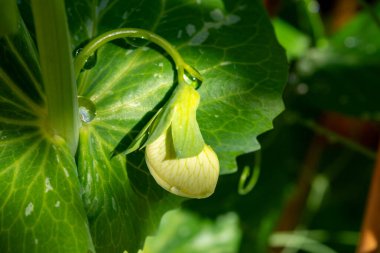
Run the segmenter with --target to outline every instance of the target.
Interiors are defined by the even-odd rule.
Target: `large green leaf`
[[[0,188],[0,252],[52,252],[83,253],[94,252],[90,232],[80,194],[80,186],[76,169],[75,162],[63,140],[59,137],[52,137],[45,127],[46,108],[44,106],[44,96],[39,80],[39,67],[34,46],[23,24],[19,22],[19,32],[15,35],[3,37],[0,42]]]
[[[25,126],[21,123],[15,124],[5,124],[2,119],[1,124],[0,162],[1,166],[0,177],[0,200],[1,208],[0,217],[1,221],[0,242],[0,252],[81,252],[86,253],[94,251],[86,217],[80,195],[80,188],[75,166],[74,159],[70,159],[70,153],[62,140],[48,141],[36,128]]]
[[[68,1],[68,11],[72,33],[73,49],[77,49],[90,39],[110,29],[121,27],[135,27],[150,30],[164,37],[177,48],[185,60],[201,72],[205,80],[200,89],[201,101],[197,116],[205,141],[215,149],[220,159],[222,174],[236,171],[235,159],[237,155],[258,149],[257,135],[271,128],[273,118],[283,110],[281,95],[286,76],[286,59],[283,51],[278,45],[268,18],[259,1],[172,1],[100,1],[97,6],[88,1]],[[110,155],[117,146],[127,146],[154,113],[170,94],[175,80],[175,67],[159,48],[129,40],[108,44],[97,51],[95,60],[91,59],[93,67],[81,73],[78,85],[78,93],[90,102],[96,110],[96,116],[82,126],[78,159],[80,180],[83,184],[85,205],[89,216],[94,242],[98,252],[107,252],[124,249],[133,252],[141,247],[145,236],[156,226],[162,213],[178,204],[182,199],[171,195],[159,188],[147,171],[142,151],[128,156],[126,162],[124,157]],[[139,43],[142,47],[137,48],[130,44]],[[124,168],[127,163],[127,174]]]

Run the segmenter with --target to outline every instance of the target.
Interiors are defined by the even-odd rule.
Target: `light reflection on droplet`
[[[78,97],[79,109],[79,113],[81,121],[87,123],[91,122],[95,117],[96,115],[96,109],[95,105],[90,99],[80,96]]]
[[[202,82],[203,81],[199,79],[187,71],[185,70],[184,76],[183,77],[186,83],[193,86],[196,90],[197,89],[201,86]],[[191,68],[195,71],[199,73],[197,74],[200,76],[199,72],[194,68]]]

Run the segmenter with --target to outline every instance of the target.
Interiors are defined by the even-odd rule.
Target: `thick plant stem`
[[[0,36],[9,34],[16,33],[17,29],[18,19],[19,15],[18,13],[17,4],[16,0],[0,0]]]
[[[356,253],[374,253],[379,252],[380,248],[380,144],[379,146],[375,166],[372,179],[370,191],[368,197],[366,209],[361,231],[361,236]]]
[[[79,123],[77,93],[73,65],[73,61],[71,55],[68,26],[65,11],[64,0],[32,0],[32,7],[35,26],[43,81],[47,99],[48,112],[47,125],[50,131],[54,135],[58,135],[64,138],[73,155],[75,153],[78,141],[79,131]]]

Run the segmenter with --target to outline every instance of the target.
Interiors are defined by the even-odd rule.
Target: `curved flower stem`
[[[123,38],[139,38],[147,40],[156,44],[162,48],[170,55],[174,62],[177,68],[179,82],[184,82],[184,78],[185,70],[198,79],[202,80],[200,74],[189,65],[185,63],[181,56],[175,48],[167,41],[163,38],[158,35],[148,31],[142,29],[134,28],[121,28],[112,30],[101,35],[92,40],[89,44],[86,45],[80,53],[75,60],[75,75],[77,79],[81,70],[85,64],[87,59],[98,49],[103,45],[113,40]]]

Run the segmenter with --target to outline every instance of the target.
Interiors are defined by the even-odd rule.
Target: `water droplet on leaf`
[[[96,109],[95,105],[90,99],[80,96],[78,97],[79,109],[79,113],[81,121],[87,123],[91,122],[95,117],[96,115]]]
[[[192,68],[193,73],[191,73],[185,69],[183,78],[186,83],[193,86],[196,90],[197,89],[201,86],[202,82],[202,80],[198,77],[201,77],[201,74],[194,68]]]

